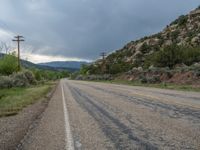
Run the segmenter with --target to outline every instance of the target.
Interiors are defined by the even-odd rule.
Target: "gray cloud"
[[[16,0],[7,0],[1,1],[0,10],[0,27],[15,33],[13,34],[20,33],[26,37],[26,44],[32,46],[32,48],[26,50],[37,54],[52,55],[52,56],[56,55],[68,57],[73,57],[85,59],[96,59],[101,51],[105,51],[109,52],[120,48],[125,44],[130,41],[159,31],[180,15],[188,12],[200,5],[199,0],[188,0],[184,1],[176,0],[167,0],[169,1],[161,0]]]

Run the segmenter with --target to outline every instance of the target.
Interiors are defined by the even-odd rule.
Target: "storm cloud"
[[[26,41],[22,52],[40,55],[54,56],[92,60],[98,58],[100,52],[105,51],[108,53],[120,48],[128,42],[150,34],[155,33],[163,29],[168,24],[179,16],[187,13],[198,6],[200,4],[199,0],[187,0],[183,1],[177,0],[98,0],[1,0],[0,5],[0,40],[10,40],[11,36],[18,34],[24,35]]]

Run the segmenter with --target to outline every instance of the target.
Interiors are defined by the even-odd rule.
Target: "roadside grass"
[[[24,88],[18,88],[4,89],[0,89],[0,117],[7,116],[15,115],[25,107],[36,102],[38,100],[46,96],[47,93],[52,89],[55,84],[56,83],[50,82],[49,82],[42,85],[38,85]]]
[[[170,83],[158,83],[154,84],[142,83],[138,81],[134,81],[118,80],[112,80],[110,81],[95,81],[97,82],[101,82],[115,84],[120,84],[134,86],[152,87],[156,88],[167,89],[176,90],[185,91],[189,91],[200,92],[200,87],[194,87],[191,85],[182,85]]]

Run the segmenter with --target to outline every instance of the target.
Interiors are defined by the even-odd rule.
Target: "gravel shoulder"
[[[35,103],[25,108],[15,116],[4,117],[0,118],[0,149],[3,150],[12,150],[16,148],[29,130],[34,127],[33,126],[34,122],[35,122],[40,119],[41,115],[44,111],[48,104],[50,98],[54,92],[55,88],[53,88],[46,96],[46,97],[39,100]]]
[[[47,108],[42,115],[41,118],[37,124],[33,129],[29,131],[19,147],[17,148],[20,150],[35,150],[33,149],[42,150],[61,150],[65,149],[65,134],[64,119],[63,106],[61,92],[61,87],[59,83],[49,103]]]

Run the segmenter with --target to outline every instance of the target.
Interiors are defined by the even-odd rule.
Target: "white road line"
[[[62,92],[63,108],[64,113],[65,129],[65,143],[66,141],[65,149],[68,150],[74,150],[74,143],[71,132],[70,127],[69,121],[69,117],[67,108],[65,100],[64,89],[63,91],[63,86],[61,83]]]

